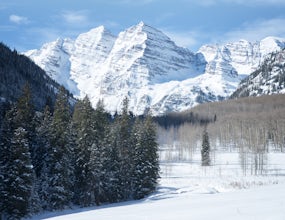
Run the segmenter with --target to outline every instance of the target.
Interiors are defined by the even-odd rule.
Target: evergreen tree
[[[202,166],[209,166],[211,161],[210,158],[210,146],[208,133],[206,129],[206,127],[203,132],[202,141],[201,158],[202,162]]]
[[[93,183],[92,182],[92,171],[90,165],[90,161],[91,147],[93,143],[94,135],[94,123],[93,110],[90,102],[87,96],[81,101],[78,101],[75,106],[73,117],[73,122],[76,132],[76,143],[74,153],[75,153],[74,168],[75,181],[74,182],[74,200],[76,204],[84,206],[88,206],[92,204],[92,196],[91,192]]]
[[[142,133],[144,132],[143,123],[137,118],[132,129],[132,136],[131,134],[132,141],[132,145],[134,148],[133,152],[132,150],[133,169],[131,175],[131,181],[132,197],[135,199],[139,199],[143,197],[144,196],[142,192],[141,193],[142,186],[143,166],[145,166],[145,161],[143,161],[144,157],[143,155],[144,153],[143,138],[144,134]]]
[[[120,181],[121,181],[120,174],[121,176],[120,169],[119,147],[117,144],[116,138],[117,130],[117,126],[109,124],[105,129],[106,133],[102,145],[103,147],[101,155],[102,157],[101,162],[102,166],[101,175],[101,181],[102,185],[100,187],[102,192],[101,196],[102,202],[109,202],[111,203],[120,201],[122,198]]]
[[[133,142],[135,149],[133,159],[134,163],[133,178],[132,176],[133,185],[132,183],[133,189],[133,197],[136,199],[140,199],[147,195],[155,190],[159,176],[159,164],[157,150],[158,152],[158,145],[156,141],[156,130],[155,126],[152,121],[150,116],[148,116],[143,123],[136,120],[135,124],[133,128],[133,132],[132,136],[134,141]]]
[[[27,136],[28,132],[22,127],[17,127],[19,121],[15,120],[18,118],[17,112],[18,114],[17,108],[13,107],[7,114],[4,121],[0,149],[1,153],[0,159],[1,163],[0,167],[1,179],[2,179],[0,188],[3,205],[1,203],[1,212],[9,216],[7,218],[20,218],[27,215],[31,207],[32,194],[34,178],[33,167],[31,161],[31,157],[29,149],[29,142]]]
[[[10,167],[9,167],[13,153],[10,146],[12,142],[13,134],[15,127],[14,119],[16,114],[16,108],[14,107],[10,110],[9,110],[4,118],[1,128],[0,145],[0,193],[1,197],[0,202],[0,207],[1,215],[3,216],[8,214],[8,212],[9,206],[8,208],[9,200],[9,187],[10,189],[9,183],[10,181],[8,177],[10,171]]]
[[[34,128],[33,119],[35,113],[34,111],[34,107],[32,103],[32,100],[30,88],[28,84],[25,84],[23,88],[22,94],[18,100],[16,106],[17,110],[17,114],[15,120],[17,128],[18,127],[23,127],[26,131],[30,133],[31,134],[27,134],[28,136],[28,138],[32,139],[32,136],[34,132]]]
[[[128,110],[128,100],[126,97],[123,101],[122,113],[118,118],[116,122],[117,129],[115,130],[117,131],[116,138],[116,145],[118,146],[120,163],[120,196],[122,200],[126,200],[130,198],[131,192],[130,186],[131,184],[130,177],[131,179],[132,161],[131,154],[132,148],[130,136],[131,136],[131,117]]]
[[[36,130],[37,137],[36,142],[34,162],[34,168],[37,179],[36,186],[41,206],[45,211],[49,207],[48,203],[49,193],[48,187],[49,181],[49,168],[52,164],[50,153],[51,145],[51,129],[52,117],[49,106],[46,106],[42,117]]]
[[[107,127],[108,125],[108,121],[107,114],[104,109],[103,101],[100,100],[97,104],[96,108],[94,112],[93,123],[94,121],[94,132],[93,141],[91,149],[91,154],[90,165],[92,172],[92,192],[94,196],[95,202],[98,206],[102,201],[106,200],[105,198],[105,194],[103,186],[104,176],[104,163],[106,159],[106,155],[104,154],[105,148],[105,144],[107,143],[104,143],[106,135],[108,131]]]
[[[33,136],[34,138],[33,119],[34,111],[31,102],[31,94],[27,83],[24,87],[22,96],[18,100],[17,104],[7,113],[2,128],[1,149],[1,154],[0,158],[1,164],[3,183],[0,187],[3,192],[4,204],[3,208],[8,215],[18,218],[26,215],[30,211],[35,211],[31,206],[37,207],[37,195],[34,186],[35,178],[31,158],[31,152],[33,148]]]
[[[70,117],[71,119],[68,97],[65,89],[61,87],[56,100],[53,118],[51,125],[51,140],[50,142],[51,146],[49,151],[50,163],[48,170],[49,181],[48,186],[49,186],[48,193],[48,202],[51,210],[59,209],[63,209],[69,205],[73,195],[72,190],[72,179],[73,175],[72,156],[73,151],[72,146],[72,142],[69,129],[70,125]]]
[[[9,214],[17,218],[22,217],[28,214],[30,208],[30,204],[32,197],[32,192],[34,179],[33,172],[33,167],[31,161],[31,156],[29,150],[29,143],[26,137],[27,133],[24,128],[19,127],[15,131],[12,140],[10,148],[11,152],[12,152],[10,160],[7,166],[7,178],[6,180],[9,186],[8,193],[9,200],[7,205]]]

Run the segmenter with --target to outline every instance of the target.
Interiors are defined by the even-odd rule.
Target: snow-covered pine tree
[[[149,176],[149,177],[146,182],[145,181],[143,185],[144,187],[144,191],[148,194],[154,191],[156,188],[158,182],[159,176],[159,162],[158,147],[157,138],[156,125],[154,124],[150,115],[148,115],[144,123],[145,137],[145,142],[143,142],[145,145],[147,149],[146,156],[147,154],[146,160],[149,161],[149,166],[147,166],[147,170],[146,172]]]
[[[18,111],[16,107],[13,107],[7,114],[4,121],[0,148],[1,152],[0,159],[1,163],[0,167],[2,176],[1,187],[0,186],[2,200],[1,209],[2,215],[7,215],[7,218],[17,219],[25,216],[29,213],[31,206],[32,194],[34,178],[33,167],[31,161],[30,149],[27,132],[23,127],[17,127],[19,121],[16,120]]]
[[[117,144],[116,139],[117,131],[117,127],[110,123],[105,129],[106,133],[102,145],[103,147],[101,155],[102,171],[101,175],[102,177],[101,182],[102,180],[101,190],[103,193],[102,202],[109,202],[111,203],[120,201],[122,198],[121,191],[121,187],[120,180],[121,182],[120,174],[121,176],[120,169],[119,147]]]
[[[12,153],[11,148],[11,144],[15,127],[14,119],[16,114],[16,108],[12,107],[6,114],[3,120],[2,127],[1,125],[0,147],[0,193],[1,197],[0,202],[0,212],[3,220],[8,213],[8,212],[9,206],[8,208],[9,200],[9,181],[10,181],[8,177],[9,171],[9,164],[11,161]]]
[[[62,209],[70,205],[71,200],[73,195],[72,190],[73,167],[72,162],[73,153],[72,145],[72,141],[70,138],[70,132],[69,128],[70,124],[70,117],[71,119],[68,97],[65,89],[61,87],[57,96],[52,123],[51,124],[51,145],[49,153],[50,159],[50,163],[48,171],[49,180],[48,187],[49,185],[48,194],[48,202],[51,210]]]
[[[105,148],[104,144],[105,145],[104,141],[108,131],[107,126],[108,128],[108,121],[107,114],[104,109],[104,105],[102,100],[100,100],[97,104],[93,116],[94,133],[92,146],[91,148],[91,152],[90,165],[92,172],[92,192],[94,196],[95,202],[98,205],[105,200],[106,200],[106,198],[103,186],[104,184],[103,182],[105,177],[104,176],[104,161],[106,161],[106,155],[104,154]]]
[[[143,124],[139,118],[136,118],[132,129],[131,140],[132,145],[134,149],[132,153],[133,168],[131,172],[131,182],[132,198],[137,199],[143,198],[144,197],[144,193],[142,192],[143,178],[144,175],[143,170],[146,165],[145,162],[147,161],[143,161],[144,157],[143,155],[145,150],[142,142],[144,129]]]
[[[48,208],[48,201],[49,193],[48,189],[49,179],[49,175],[48,171],[51,164],[50,150],[51,146],[50,141],[51,131],[52,115],[49,106],[46,106],[43,114],[41,119],[39,120],[38,125],[36,129],[37,138],[36,139],[36,145],[34,155],[34,168],[37,179],[36,183],[36,187],[42,209],[45,210]]]
[[[26,84],[23,89],[23,94],[18,100],[16,104],[6,115],[3,125],[1,145],[1,160],[4,177],[3,183],[6,190],[3,194],[6,199],[5,205],[6,207],[6,212],[10,215],[18,217],[26,215],[30,212],[36,211],[38,204],[37,194],[34,186],[35,178],[31,157],[31,152],[33,148],[34,129],[33,124],[34,109],[31,100],[31,93],[28,85]]]
[[[30,208],[30,202],[32,198],[32,194],[34,179],[33,167],[31,161],[31,156],[29,150],[29,144],[27,136],[27,133],[24,128],[20,127],[14,131],[14,135],[10,146],[11,154],[10,163],[7,164],[7,168],[8,186],[10,186],[8,192],[8,197],[9,197],[7,206],[8,208],[8,213],[14,217],[19,218],[25,216],[29,213]]]
[[[201,157],[201,162],[202,166],[210,166],[210,161],[211,163],[210,156],[210,146],[209,137],[206,127],[203,132],[202,138],[202,142]]]
[[[129,114],[128,105],[129,100],[126,97],[123,101],[122,113],[118,116],[116,121],[115,124],[117,133],[116,136],[116,145],[118,146],[120,163],[120,189],[121,199],[124,200],[130,199],[131,191],[131,187],[130,189],[131,182],[130,177],[131,179],[132,161],[131,154],[132,148],[130,136],[131,136],[131,126],[132,128],[131,119],[131,115]]]
[[[131,137],[132,137],[132,144],[134,148],[132,156],[133,165],[132,176],[132,195],[134,199],[140,199],[144,197],[155,190],[159,176],[159,171],[158,152],[158,145],[156,141],[156,128],[152,121],[151,117],[147,116],[143,121],[137,118],[134,124]]]
[[[78,101],[75,106],[72,122],[76,132],[76,143],[74,151],[75,158],[74,163],[74,203],[83,206],[88,206],[93,203],[92,198],[93,196],[91,191],[93,186],[92,179],[92,170],[90,166],[90,162],[91,148],[93,142],[94,136],[94,111],[89,100],[87,96],[82,100]]]

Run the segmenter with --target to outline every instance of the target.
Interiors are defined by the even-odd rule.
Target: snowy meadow
[[[143,200],[126,202],[81,209],[76,208],[54,213],[46,213],[34,217],[33,219],[93,219],[106,220],[119,219],[130,220],[139,219],[143,220],[150,219],[183,219],[220,219],[268,219],[281,220],[285,219],[285,166],[284,153],[269,153],[267,156],[266,174],[258,175],[244,174],[240,164],[240,158],[238,152],[227,152],[223,150],[217,150],[214,155],[211,166],[202,167],[200,152],[195,152],[190,160],[185,159],[181,160],[177,159],[178,151],[172,145],[172,149],[161,146],[159,151],[160,157],[160,172],[161,178],[157,191]]]

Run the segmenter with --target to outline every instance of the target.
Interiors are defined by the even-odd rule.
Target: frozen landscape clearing
[[[245,176],[239,164],[239,154],[235,152],[216,152],[214,156],[213,165],[209,167],[200,167],[200,156],[198,152],[193,155],[191,160],[181,161],[175,159],[175,153],[170,157],[162,150],[160,153],[162,159],[161,164],[161,177],[159,186],[157,192],[143,200],[126,202],[81,209],[66,210],[61,212],[47,213],[38,216],[34,216],[33,219],[56,219],[60,220],[67,219],[77,219],[116,220],[120,219],[125,220],[156,220],[177,219],[182,220],[217,219],[221,220],[226,219],[235,219],[250,220],[254,219],[263,220],[285,220],[285,157],[284,153],[268,153],[267,158],[267,164],[262,175],[251,175],[249,171]]]

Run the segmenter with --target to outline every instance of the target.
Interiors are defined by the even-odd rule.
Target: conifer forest
[[[90,101],[87,97],[79,101],[72,107],[70,103],[70,98],[62,86],[59,91],[54,106],[46,105],[43,111],[35,111],[32,101],[32,94],[28,85],[26,84],[20,97],[15,104],[6,105],[6,113],[3,119],[1,127],[0,158],[0,192],[1,196],[0,205],[1,218],[6,219],[18,219],[42,211],[49,211],[60,210],[74,206],[83,207],[143,198],[155,190],[159,175],[159,167],[157,151],[158,146],[156,140],[156,128],[150,117],[136,118],[128,112],[128,100],[125,98],[121,114],[112,117],[104,110],[103,101],[98,103],[96,109],[92,108]]]

